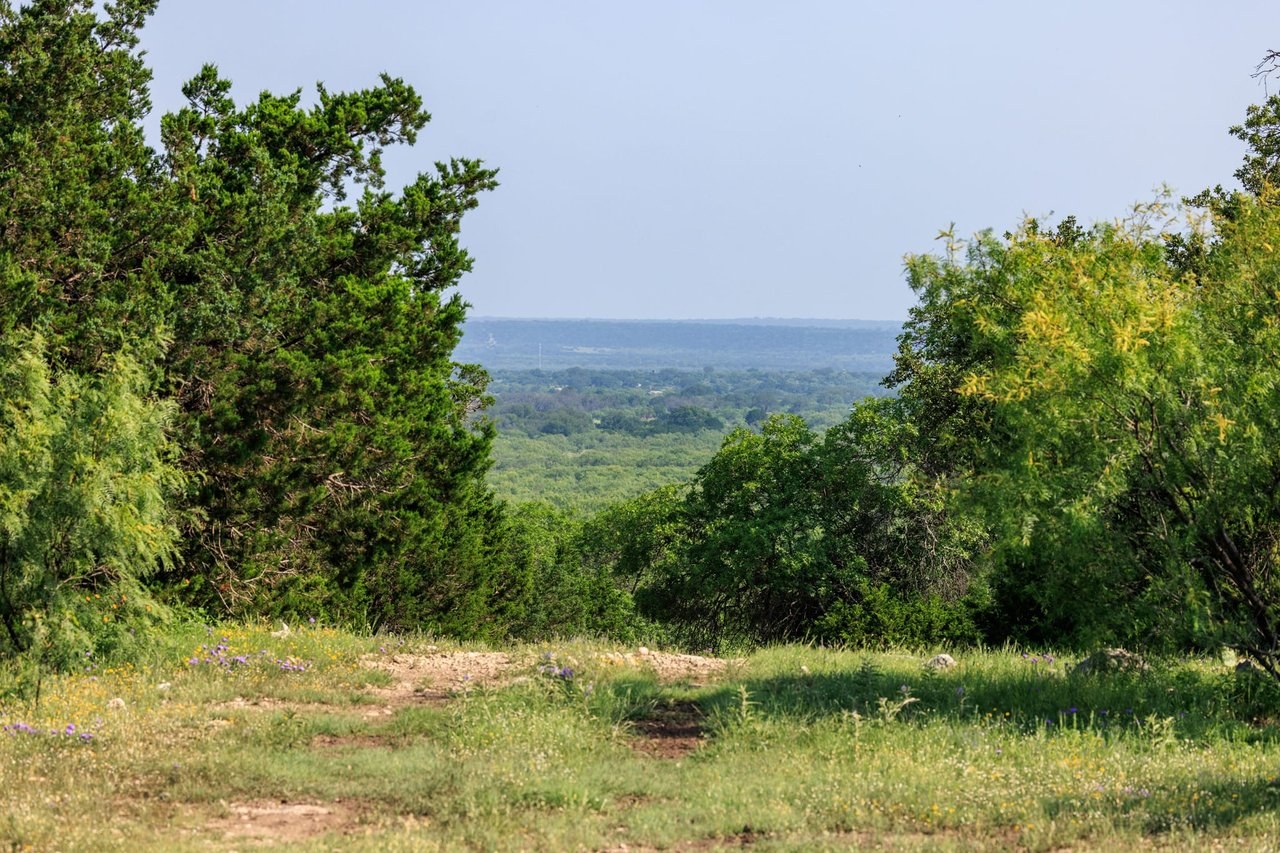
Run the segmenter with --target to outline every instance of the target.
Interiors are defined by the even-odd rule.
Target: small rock
[[[935,670],[941,670],[956,667],[957,663],[953,657],[948,654],[943,653],[934,656],[924,663],[926,667]]]
[[[647,656],[650,654],[650,650],[647,647],[641,646],[638,650],[639,655],[643,656]]]
[[[1106,648],[1098,651],[1083,660],[1072,669],[1072,675],[1084,675],[1108,672],[1146,672],[1149,668],[1147,663],[1139,656],[1121,648]]]
[[[123,710],[127,707],[124,699],[120,697],[114,697],[108,701],[107,708],[113,710]]]

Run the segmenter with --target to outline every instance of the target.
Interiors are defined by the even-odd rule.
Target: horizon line
[[[622,322],[721,323],[773,321],[786,322],[834,322],[847,323],[852,322],[886,324],[892,323],[901,324],[907,322],[908,318],[825,317],[775,316],[697,317],[693,318],[649,317],[543,316],[524,316],[483,314],[467,315],[466,320],[575,321]]]

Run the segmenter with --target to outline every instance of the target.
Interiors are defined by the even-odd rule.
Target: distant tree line
[[[918,297],[881,397],[866,397],[825,431],[779,408],[782,391],[758,387],[730,413],[711,409],[721,374],[683,375],[670,395],[567,371],[543,389],[506,390],[496,418],[552,438],[559,429],[693,437],[737,425],[696,474],[584,517],[536,504],[504,505],[486,483],[495,431],[485,372],[453,360],[466,307],[453,289],[472,262],[459,243],[460,221],[497,177],[477,160],[441,162],[396,194],[384,189],[384,147],[413,143],[429,119],[415,90],[391,76],[361,92],[269,95],[238,105],[215,67],[206,66],[183,89],[188,106],[162,118],[159,151],[144,140],[149,78],[136,36],[156,0],[121,0],[99,11],[89,0],[0,1],[0,657],[65,667],[86,651],[123,651],[179,612],[240,616],[320,616],[349,623],[494,639],[578,633],[657,637],[699,648],[781,641],[934,644],[1013,639],[1071,645],[1119,642],[1180,649],[1234,647],[1280,678],[1280,96],[1253,107],[1233,133],[1249,146],[1236,193],[1214,188],[1180,205],[1163,197],[1114,222],[1083,228],[1071,218],[963,240],[944,232],[941,253],[908,258],[908,275]]]
[[[701,646],[803,639],[858,643],[1048,642],[1060,647],[1120,643],[1167,649],[1234,649],[1280,678],[1280,268],[1280,95],[1248,110],[1245,123],[1230,131],[1249,146],[1235,193],[1216,188],[1181,203],[1161,197],[1114,221],[1084,228],[1069,216],[1051,228],[1033,219],[1000,236],[987,232],[966,240],[944,231],[942,252],[908,258],[909,279],[920,300],[900,337],[895,369],[884,381],[896,396],[860,402],[846,421],[820,435],[795,418],[773,415],[759,430],[739,429],[692,479],[610,508],[590,521],[589,556],[569,558],[610,571],[641,617],[659,621],[679,640]]]
[[[878,375],[821,369],[810,371],[779,371],[593,370],[574,368],[561,371],[494,371],[491,388],[497,400],[490,412],[501,431],[519,430],[528,435],[571,435],[596,429],[635,436],[715,430],[742,424],[757,426],[771,413],[798,413],[811,422],[834,424],[846,416],[855,400],[878,391]]]

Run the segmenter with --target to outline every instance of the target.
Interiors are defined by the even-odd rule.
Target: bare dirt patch
[[[345,833],[355,830],[357,816],[354,810],[342,803],[296,803],[269,801],[254,801],[228,804],[226,816],[212,819],[205,824],[207,829],[220,835],[225,839],[236,840],[255,845],[285,844],[303,841],[328,833]]]
[[[209,704],[209,708],[217,711],[240,710],[281,710],[312,713],[329,713],[352,712],[362,710],[359,705],[343,704],[329,704],[317,702],[301,702],[268,697],[234,697],[233,699]]]
[[[655,652],[640,657],[644,664],[654,669],[660,681],[666,682],[683,681],[695,682],[708,680],[724,673],[727,668],[741,661],[686,654]]]
[[[642,647],[637,652],[608,652],[601,656],[602,662],[614,665],[629,665],[645,667],[653,670],[661,684],[684,683],[695,688],[722,675],[729,669],[742,663],[742,659],[728,659],[689,654],[658,652]]]
[[[686,700],[656,707],[650,715],[632,722],[632,727],[637,737],[630,742],[636,751],[659,758],[670,759],[683,758],[698,749],[705,742],[703,722],[705,715],[695,703]]]
[[[367,656],[361,659],[362,665],[388,672],[394,679],[390,686],[371,688],[371,693],[390,707],[420,702],[443,701],[458,693],[480,686],[488,686],[498,683],[513,664],[506,653],[476,652],[437,652],[423,655],[403,653]]]

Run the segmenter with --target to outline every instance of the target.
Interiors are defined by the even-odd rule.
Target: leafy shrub
[[[590,558],[598,527],[585,528],[573,517],[546,504],[527,503],[509,509],[505,531],[505,558],[511,583],[503,592],[499,612],[510,633],[529,640],[582,635],[605,636],[626,640],[635,636],[636,616],[630,594],[616,584],[609,566]]]
[[[111,358],[107,368],[96,377],[49,370],[41,337],[14,332],[0,346],[0,386],[6,390],[0,405],[0,632],[0,657],[29,653],[42,665],[61,668],[90,650],[110,651],[131,641],[139,627],[159,617],[160,609],[150,598],[141,580],[171,559],[178,539],[168,501],[183,481],[168,459],[172,449],[167,432],[172,407],[148,398],[142,368],[125,353]]]
[[[812,627],[813,638],[823,642],[860,646],[904,646],[911,647],[975,644],[982,638],[968,600],[947,601],[936,595],[924,596],[910,596],[894,590],[887,584],[871,585],[864,581],[858,584],[859,598],[836,600]]]

